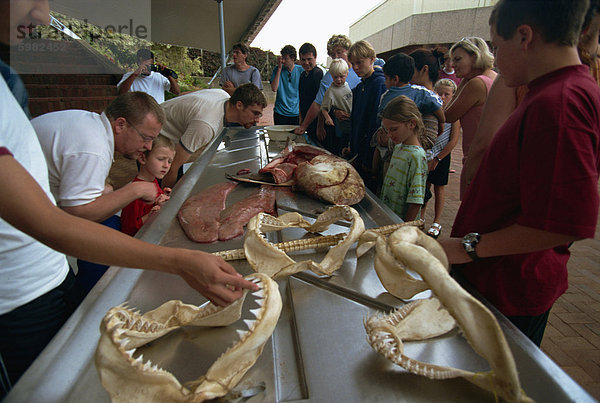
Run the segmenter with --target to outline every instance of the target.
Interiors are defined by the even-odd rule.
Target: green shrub
[[[181,88],[182,92],[205,88],[208,88],[208,82],[220,67],[220,54],[204,50],[173,45],[151,42],[134,36],[108,31],[89,23],[51,11],[52,15],[83,39],[88,42],[93,48],[113,62],[121,69],[125,71],[131,71],[137,68],[136,52],[141,48],[149,48],[154,52],[156,62],[164,65],[176,71],[179,75],[178,82]],[[248,63],[258,68],[263,81],[268,81],[276,61],[276,56],[271,52],[265,52],[258,48],[251,48]],[[43,38],[58,40],[64,39],[65,35],[50,26],[38,26],[37,30]]]

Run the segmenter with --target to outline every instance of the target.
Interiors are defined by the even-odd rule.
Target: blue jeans
[[[90,291],[107,270],[109,266],[104,265],[77,259],[78,271],[76,276],[79,287],[84,290],[86,294]],[[121,230],[120,216],[115,215],[100,223],[101,224],[119,231]]]

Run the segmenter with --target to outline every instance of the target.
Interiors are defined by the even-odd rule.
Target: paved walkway
[[[600,221],[599,219],[595,238],[576,242],[571,248],[572,255],[569,261],[569,289],[555,304],[551,312],[548,324],[541,347],[544,352],[596,399],[600,400]],[[448,237],[456,214],[460,205],[459,196],[459,179],[461,170],[462,150],[459,142],[452,156],[451,168],[457,172],[450,174],[449,183],[446,189],[446,201],[440,222],[443,228],[440,238]],[[269,104],[259,125],[273,125],[272,114],[273,105]],[[433,198],[425,214],[427,229],[433,218]]]

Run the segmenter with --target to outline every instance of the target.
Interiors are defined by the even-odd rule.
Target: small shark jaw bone
[[[412,302],[387,315],[378,314],[365,319],[364,323],[368,341],[375,350],[412,373],[435,379],[444,379],[462,377],[478,386],[495,394],[507,401],[531,401],[521,389],[514,359],[502,332],[493,314],[482,304],[467,292],[449,275],[445,256],[440,259],[441,245],[413,226],[399,228],[386,241],[382,236],[377,242],[377,259],[386,263],[388,272],[385,274],[391,279],[394,265],[398,274],[409,268],[417,272],[436,297]],[[464,370],[421,362],[404,355],[403,341],[414,340],[424,340],[441,335],[451,330],[457,324],[472,348],[490,364],[491,371],[483,373],[476,373]],[[399,275],[397,282],[389,281],[383,285],[387,288],[390,284],[401,289],[401,282],[407,278]]]
[[[273,278],[281,278],[305,270],[310,270],[319,275],[330,276],[343,264],[345,254],[364,230],[364,224],[356,210],[348,206],[332,206],[318,217],[312,225],[305,220],[297,213],[286,213],[277,218],[261,212],[250,220],[244,246],[246,258],[254,270],[268,275]],[[292,227],[302,228],[309,232],[317,233],[325,230],[333,223],[340,220],[351,221],[350,231],[334,246],[328,252],[322,261],[318,263],[309,260],[297,262],[288,256],[285,251],[278,248],[265,238],[265,233]],[[321,247],[318,237],[313,239],[306,239],[307,245],[297,249],[306,249],[310,246],[317,248]]]
[[[255,273],[245,278],[257,284],[261,288],[253,294],[259,307],[249,311],[257,318],[253,320],[244,320],[248,327],[247,331],[237,331],[241,339],[226,350],[212,365],[204,376],[191,383],[193,387],[189,388],[184,386],[169,372],[160,368],[148,360],[144,361],[143,357],[134,358],[135,349],[182,326],[225,326],[233,323],[240,319],[246,290],[243,297],[226,307],[218,307],[209,302],[199,307],[185,304],[180,301],[170,301],[143,315],[121,306],[113,308],[105,315],[100,327],[101,335],[95,355],[95,363],[103,385],[110,395],[112,402],[198,402],[226,395],[255,363],[276,326],[282,306],[278,285],[266,275]]]

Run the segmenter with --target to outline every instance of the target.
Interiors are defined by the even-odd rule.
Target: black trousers
[[[543,336],[547,323],[550,311],[550,309],[541,315],[533,316],[507,316],[508,319],[523,333],[533,342],[539,347],[541,344]]]
[[[76,278],[79,287],[87,294],[105,273],[109,267],[108,265],[104,265],[78,259],[77,260],[78,272]],[[119,231],[121,230],[121,225],[120,216],[114,215],[99,224],[101,224]]]
[[[298,115],[290,117],[288,116],[281,115],[277,113],[273,112],[274,120],[274,124],[277,125],[299,125],[299,117]]]
[[[59,286],[30,302],[0,316],[0,368],[0,401],[3,398],[55,335],[83,299],[84,295],[76,284],[74,275],[70,269],[67,277]]]

